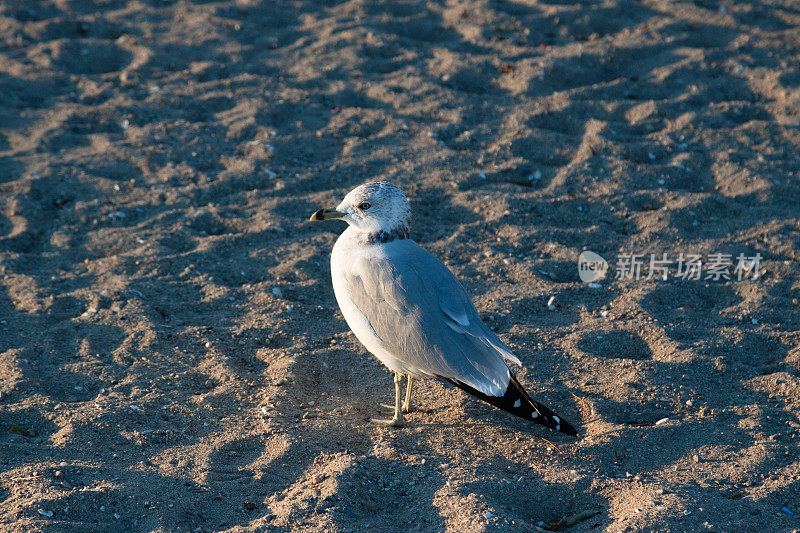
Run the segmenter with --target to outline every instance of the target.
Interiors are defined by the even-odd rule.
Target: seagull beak
[[[310,216],[310,221],[321,221],[328,220],[339,219],[347,215],[343,213],[330,209],[323,209],[317,211]]]

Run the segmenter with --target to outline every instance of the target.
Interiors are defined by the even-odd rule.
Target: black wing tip
[[[578,437],[578,430],[561,416],[553,412],[546,406],[531,399],[523,389],[522,391],[531,403],[535,412],[538,416],[533,416],[534,421],[555,431],[574,437]]]
[[[555,413],[541,403],[529,399],[534,410],[530,415],[534,421],[551,429],[567,435],[577,437],[578,433],[574,426],[569,422],[559,415]],[[521,417],[527,418],[525,415]]]
[[[578,431],[570,423],[563,419],[561,419],[561,427],[558,431],[567,435],[574,437],[578,437]]]
[[[470,386],[456,380],[447,378],[441,378],[474,396],[504,411],[529,421],[534,422],[569,436],[578,437],[578,433],[574,426],[542,404],[532,400],[522,386],[517,380],[513,373],[510,373],[509,384],[503,396],[490,396],[477,390]]]

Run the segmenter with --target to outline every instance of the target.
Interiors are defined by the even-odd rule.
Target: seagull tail
[[[545,426],[553,430],[572,436],[578,436],[577,430],[571,424],[544,405],[533,400],[518,381],[513,373],[509,372],[510,376],[509,383],[505,393],[502,397],[498,396],[490,396],[454,379],[442,378],[472,395],[494,406],[519,417]]]

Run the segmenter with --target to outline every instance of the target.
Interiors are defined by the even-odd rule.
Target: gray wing
[[[457,380],[491,396],[503,396],[509,383],[509,369],[502,357],[520,362],[491,330],[481,321],[477,311],[463,287],[444,264],[410,240],[401,240],[384,244],[385,256],[362,258],[346,276],[353,301],[365,316],[376,334],[390,353],[405,364],[426,374]]]

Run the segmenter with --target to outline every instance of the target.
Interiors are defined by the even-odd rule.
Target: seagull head
[[[411,211],[410,205],[402,190],[397,186],[386,181],[365,183],[349,192],[335,210],[325,209],[317,211],[311,216],[310,221],[316,221],[334,219],[342,219],[362,232],[373,234],[382,233],[390,234],[399,232],[407,234],[409,230]]]

